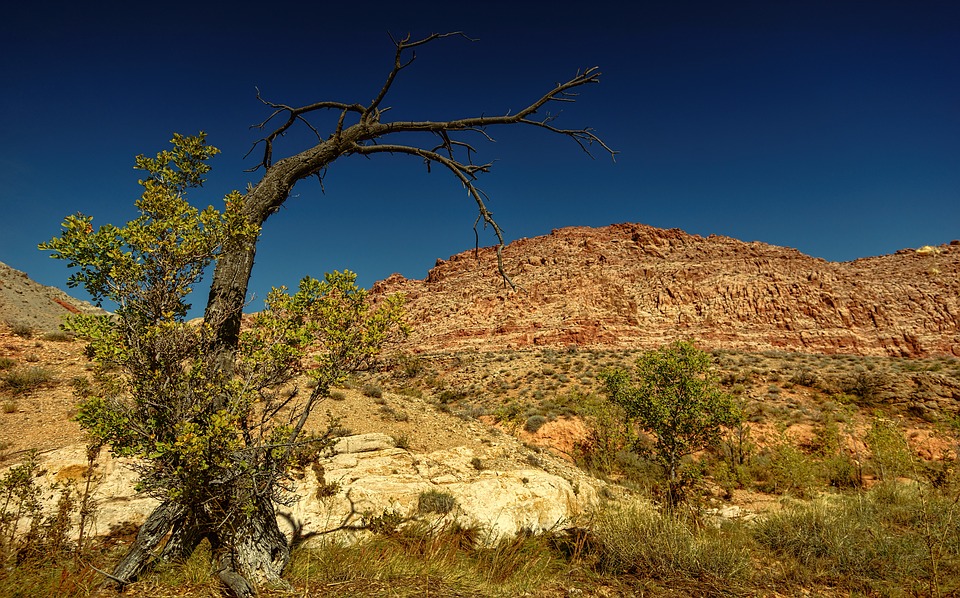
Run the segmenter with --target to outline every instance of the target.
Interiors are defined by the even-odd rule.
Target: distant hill
[[[72,313],[105,313],[104,311],[84,301],[71,297],[58,288],[42,285],[30,279],[27,275],[0,262],[0,321],[15,325],[26,325],[39,331],[46,332],[58,330],[63,317]]]
[[[550,235],[515,241],[503,250],[505,269],[518,285],[517,292],[504,287],[498,275],[494,248],[480,249],[479,262],[472,249],[437,262],[424,280],[410,280],[396,274],[374,285],[374,293],[406,292],[413,331],[409,347],[420,350],[520,348],[526,346],[652,347],[679,338],[693,338],[707,347],[899,356],[960,355],[960,243],[899,251],[895,254],[837,263],[807,256],[794,249],[712,235],[705,238],[676,229],[664,230],[640,224],[618,224],[600,228],[573,227],[554,230]]]

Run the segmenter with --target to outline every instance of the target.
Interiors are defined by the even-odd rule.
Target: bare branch
[[[474,225],[475,234],[477,224],[482,220],[485,227],[489,225],[493,230],[498,240],[497,250],[498,264],[498,269],[503,281],[516,291],[516,286],[504,269],[502,258],[502,249],[505,245],[502,230],[485,204],[482,193],[473,183],[478,172],[489,172],[490,164],[482,165],[464,164],[436,152],[417,147],[393,144],[389,145],[381,145],[363,146],[357,149],[357,153],[368,155],[376,153],[401,153],[418,156],[429,162],[436,162],[444,166],[457,177],[477,204],[479,213]]]
[[[257,89],[257,100],[275,110],[263,121],[250,127],[262,130],[279,114],[287,113],[287,121],[264,137],[256,141],[244,156],[245,159],[259,144],[264,143],[264,153],[261,162],[246,171],[251,172],[262,167],[266,169],[272,165],[273,143],[276,138],[284,135],[289,128],[298,121],[302,122],[313,131],[319,142],[323,143],[322,134],[303,116],[311,112],[322,110],[340,110],[341,114],[338,124],[337,132],[341,131],[344,118],[349,111],[363,115],[366,109],[360,104],[349,104],[338,102],[326,101],[295,108],[284,104],[279,104],[268,101],[262,97],[259,89]]]
[[[469,41],[475,41],[460,31],[439,34],[435,33],[416,41],[410,41],[410,33],[399,41],[390,36],[396,48],[393,68],[388,75],[384,84],[377,95],[363,113],[362,120],[367,121],[372,115],[375,121],[382,112],[378,112],[379,106],[389,91],[397,75],[405,68],[414,62],[417,54],[412,50],[417,47],[439,39],[455,36],[463,37]],[[411,50],[411,57],[404,63],[403,56],[407,50]]]

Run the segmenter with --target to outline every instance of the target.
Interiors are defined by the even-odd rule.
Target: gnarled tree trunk
[[[542,96],[521,109],[497,116],[479,116],[447,121],[380,121],[387,109],[380,107],[396,76],[415,59],[412,49],[440,38],[463,35],[449,32],[411,41],[409,37],[397,41],[394,65],[377,95],[368,105],[320,102],[298,108],[263,101],[275,112],[259,126],[260,130],[279,113],[287,116],[287,121],[259,141],[264,146],[262,179],[244,195],[243,212],[249,223],[259,227],[281,207],[298,181],[320,174],[339,157],[352,154],[371,155],[379,153],[412,155],[427,163],[443,166],[464,186],[479,208],[478,221],[491,226],[498,239],[498,255],[504,244],[502,234],[474,184],[478,174],[489,171],[491,164],[474,164],[471,160],[475,148],[453,136],[470,132],[490,140],[485,130],[487,126],[521,124],[541,128],[573,139],[585,151],[593,143],[614,154],[590,129],[559,129],[553,123],[553,117],[531,118],[538,110],[552,102],[574,102],[573,88],[600,81],[596,67],[580,72],[566,83],[559,83]],[[169,539],[162,556],[171,559],[187,558],[203,538],[209,539],[216,555],[219,578],[238,596],[253,596],[259,584],[283,585],[281,575],[290,557],[286,538],[279,529],[273,505],[261,496],[249,496],[254,507],[225,526],[215,525],[199,505],[182,506],[166,501],[148,519],[130,550],[113,571],[113,585],[130,583],[149,568],[157,547],[169,533]],[[233,371],[242,315],[256,252],[256,242],[227,244],[218,256],[204,317],[205,323],[213,327],[214,343],[211,368],[229,377]],[[318,144],[292,156],[273,162],[273,143],[296,123],[305,123],[317,136]],[[305,118],[322,110],[340,113],[335,130],[325,139]],[[394,134],[408,135],[426,133],[423,145],[387,144],[382,140]],[[225,512],[245,512],[236,505],[220,505]],[[500,262],[500,272],[506,282],[510,282]],[[347,117],[357,122],[347,126]]]

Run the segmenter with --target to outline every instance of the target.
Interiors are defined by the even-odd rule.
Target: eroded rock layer
[[[712,235],[705,238],[675,229],[666,230],[640,224],[618,224],[600,228],[573,227],[554,230],[550,235],[515,241],[503,250],[505,268],[519,288],[515,291],[504,287],[497,271],[494,248],[468,251],[437,262],[424,280],[410,280],[396,274],[374,285],[375,293],[405,292],[413,331],[409,347],[424,350],[520,348],[529,346],[652,347],[677,339],[695,339],[704,347],[901,356],[960,355],[960,242],[838,263],[808,256],[794,249]]]

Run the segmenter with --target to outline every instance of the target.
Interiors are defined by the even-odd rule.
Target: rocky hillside
[[[555,230],[548,236],[517,240],[503,250],[505,268],[519,288],[513,292],[500,282],[493,248],[465,252],[437,262],[424,280],[410,280],[396,274],[375,285],[375,293],[405,292],[413,331],[409,347],[418,350],[513,348],[532,346],[652,347],[679,338],[695,338],[705,347],[752,350],[780,349],[810,353],[842,353],[895,356],[960,355],[960,243],[902,250],[895,254],[836,263],[805,255],[794,249],[712,235],[705,238],[676,229],[664,230],[640,224],[619,224],[601,228],[573,227]]]
[[[15,326],[25,326],[38,331],[50,332],[58,330],[63,317],[72,313],[106,313],[86,302],[71,297],[59,289],[39,284],[31,279],[27,275],[0,262],[0,321]]]

